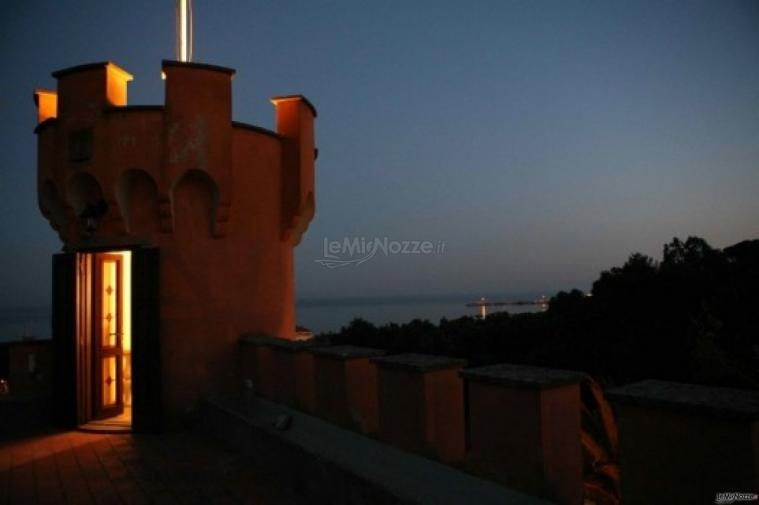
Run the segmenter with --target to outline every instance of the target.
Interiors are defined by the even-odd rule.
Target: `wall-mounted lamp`
[[[91,235],[96,231],[103,216],[107,213],[108,205],[106,201],[102,198],[93,204],[87,205],[79,215],[79,217],[85,230],[87,236]]]

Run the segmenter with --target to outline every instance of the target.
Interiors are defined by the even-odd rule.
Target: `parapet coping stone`
[[[459,372],[462,377],[471,381],[501,384],[506,384],[518,387],[534,389],[547,389],[566,385],[579,383],[587,377],[583,372],[512,364],[497,364],[487,366],[465,369]]]
[[[461,368],[467,365],[466,360],[437,355],[432,355],[413,353],[398,354],[373,358],[372,362],[384,368],[392,368],[423,372],[454,368]]]
[[[388,445],[279,404],[252,396],[238,399],[230,398],[204,399],[201,403],[200,429],[225,443],[239,454],[252,458],[251,464],[268,469],[280,468],[284,464],[295,471],[274,473],[272,478],[285,485],[295,481],[302,486],[304,479],[310,479],[315,487],[334,498],[330,503],[345,504],[354,496],[366,498],[365,502],[410,505],[460,505],[465,502],[480,505],[551,505],[547,500],[525,494],[492,481],[466,473],[458,469]],[[289,428],[282,431],[274,427],[278,420],[284,417],[291,420]],[[357,489],[364,492],[354,494],[348,492]],[[336,486],[334,493],[328,486]]]
[[[240,342],[263,346],[276,347],[281,349],[295,352],[308,349],[319,344],[312,340],[293,340],[258,334],[243,334],[240,338]]]
[[[169,67],[182,67],[194,69],[212,71],[227,74],[233,76],[236,72],[236,70],[231,68],[210,64],[171,60],[162,60],[162,68]]]
[[[313,353],[317,355],[347,360],[348,359],[373,358],[385,355],[386,351],[381,349],[348,345],[339,345],[337,346],[328,346],[314,347],[309,350]]]
[[[165,110],[165,105],[145,105],[136,104],[132,105],[114,106],[110,105],[103,108],[105,113],[132,112],[161,112]]]
[[[83,64],[65,68],[52,72],[52,76],[57,79],[64,77],[71,74],[76,73],[110,67],[114,68],[118,71],[129,76],[129,80],[133,79],[130,73],[118,65],[110,61],[101,61],[87,64]]]
[[[279,139],[283,137],[278,133],[263,127],[242,122],[236,121],[232,121],[232,126],[236,128],[240,128],[264,134]]]
[[[759,420],[759,391],[719,387],[714,387],[691,384],[657,380],[647,380],[612,389],[606,392],[606,396],[615,403],[647,407],[657,407],[699,414],[713,415],[723,418],[754,420]]]

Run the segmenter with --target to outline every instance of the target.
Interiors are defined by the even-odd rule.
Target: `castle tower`
[[[293,253],[314,214],[314,107],[301,95],[272,98],[276,113],[276,131],[232,121],[232,69],[196,63],[164,61],[165,103],[159,106],[127,105],[127,87],[133,76],[109,61],[55,71],[58,92],[39,90],[34,94],[38,112],[38,207],[63,241],[63,253],[54,256],[53,330],[58,359],[59,411],[66,425],[79,424],[103,417],[133,413],[134,429],[143,430],[181,423],[202,395],[231,390],[238,385],[236,351],[240,333],[255,332],[285,339],[295,339]]]

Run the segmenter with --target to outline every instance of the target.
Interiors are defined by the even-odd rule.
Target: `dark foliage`
[[[665,246],[661,263],[641,254],[633,254],[623,266],[602,272],[589,297],[577,290],[559,293],[551,299],[549,309],[542,313],[511,315],[499,312],[482,321],[468,316],[453,320],[442,319],[438,325],[425,321],[415,320],[403,325],[393,323],[378,327],[357,318],[339,332],[327,335],[332,342],[384,348],[396,352],[420,352],[464,357],[473,365],[506,362],[572,369],[585,371],[604,384],[616,384],[649,378],[759,389],[759,240],[745,241],[722,250],[712,248],[701,238],[691,237],[684,241],[676,239]]]

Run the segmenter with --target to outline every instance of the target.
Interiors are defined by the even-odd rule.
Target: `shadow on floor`
[[[195,432],[187,432],[161,435],[97,434],[74,431],[60,432],[47,427],[36,430],[4,436],[0,446],[0,503],[69,503],[73,504],[108,503],[248,503],[271,505],[298,505],[306,502],[287,489],[261,477],[238,456]]]

